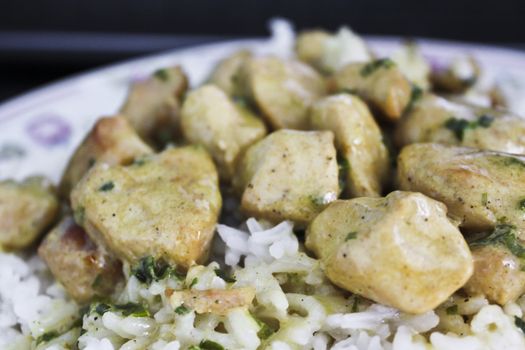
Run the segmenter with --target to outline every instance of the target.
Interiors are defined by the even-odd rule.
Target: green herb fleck
[[[36,343],[37,345],[44,342],[47,342],[59,336],[59,333],[55,331],[51,331],[41,335],[41,336],[36,339]]]
[[[111,181],[109,181],[100,186],[98,190],[104,192],[111,191],[114,187],[114,183]]]
[[[347,234],[345,238],[345,241],[350,241],[348,240],[356,239],[357,235],[357,232],[351,232]]]
[[[309,198],[311,203],[316,207],[321,207],[325,205],[324,201],[322,196],[317,196],[311,195],[307,198]]]
[[[512,225],[508,224],[498,224],[495,228],[489,235],[471,243],[472,247],[480,246],[493,245],[497,244],[502,245],[508,249],[512,254],[521,259],[525,259],[525,248],[521,244],[515,234],[516,227]]]
[[[156,71],[153,73],[154,77],[160,80],[161,81],[165,82],[169,80],[169,73],[167,69],[160,69]]]
[[[524,333],[525,333],[525,321],[522,319],[516,316],[514,316],[515,325]]]
[[[259,327],[259,331],[257,333],[258,337],[263,340],[264,340],[270,337],[275,331],[268,324],[261,320],[257,317],[255,315],[251,314],[252,317],[256,322]]]
[[[490,126],[494,120],[494,117],[492,117],[487,115],[483,115],[478,118],[478,125],[485,128],[491,127]]]
[[[411,94],[409,102],[406,107],[403,113],[407,113],[412,110],[416,102],[420,100],[423,95],[423,90],[419,87],[416,85],[412,85]]]
[[[85,209],[83,206],[79,206],[74,212],[74,217],[75,221],[77,224],[82,226],[84,222],[85,218]]]
[[[338,168],[338,172],[339,188],[340,192],[343,192],[347,185],[347,175],[350,168],[350,165],[347,159],[339,156],[337,158]]]
[[[91,285],[92,288],[96,290],[97,289],[100,287],[103,281],[103,274],[101,273],[99,273],[94,280]]]
[[[354,295],[354,297],[351,310],[352,313],[359,312],[359,307],[360,299],[359,295]]]
[[[93,311],[101,316],[106,312],[110,310],[111,308],[111,306],[107,304],[103,303],[100,303],[95,306]]]
[[[396,64],[391,60],[387,58],[383,58],[385,59],[379,59],[371,62],[365,65],[360,71],[361,76],[363,77],[367,77],[374,73],[376,71],[381,68],[383,68],[387,69],[392,67]]]
[[[470,121],[463,119],[452,117],[447,120],[444,125],[446,128],[453,132],[457,139],[461,141],[463,140],[466,131],[470,129],[470,130],[474,129],[478,127],[489,128],[495,118],[485,115],[481,115],[478,119],[474,121]]]
[[[149,317],[150,315],[149,311],[142,305],[137,303],[127,302],[129,303],[119,305],[115,305],[114,308],[116,311],[120,311],[123,315],[123,316],[144,317]]]
[[[96,162],[95,158],[89,158],[88,161],[88,169],[92,167],[93,167],[93,166]]]
[[[201,350],[203,349],[199,346],[195,345],[191,345],[188,349],[189,350]]]
[[[190,289],[198,283],[198,278],[194,277],[196,278],[193,278],[189,286]]]
[[[446,311],[447,315],[456,315],[458,312],[458,305],[453,305],[451,306],[446,308]]]
[[[229,283],[233,283],[237,281],[236,280],[234,277],[230,276],[224,271],[218,268],[214,270],[216,275],[225,281]]]
[[[164,279],[168,277],[175,277],[180,280],[182,278],[177,273],[174,267],[171,266],[161,259],[156,261],[152,256],[147,256],[139,260],[136,266],[132,268],[132,274],[141,282],[146,284],[150,284],[154,281],[158,281]]]
[[[481,200],[481,204],[484,206],[486,206],[488,202],[488,195],[485,191],[483,194],[482,192]]]
[[[199,345],[202,350],[224,350],[224,347],[218,343],[215,342],[210,340],[202,340]]]
[[[183,305],[181,305],[174,309],[174,311],[179,315],[184,315],[190,312],[191,310],[185,306]]]
[[[518,202],[518,207],[521,211],[525,211],[525,199],[523,199]]]
[[[144,158],[137,158],[133,161],[132,165],[137,166],[144,166],[142,165],[146,164],[146,159]]]
[[[359,92],[358,91],[357,89],[347,88],[342,88],[342,89],[338,91],[341,93],[345,93],[353,95],[355,95]]]

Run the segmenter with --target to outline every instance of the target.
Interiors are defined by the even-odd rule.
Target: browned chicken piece
[[[459,94],[464,92],[475,84],[480,75],[481,70],[477,61],[471,56],[461,56],[455,58],[449,65],[441,69],[434,70],[431,75],[432,83],[435,89],[445,92]]]
[[[40,256],[47,264],[53,275],[64,287],[70,296],[80,303],[86,303],[96,297],[106,297],[110,295],[123,277],[121,262],[104,252],[93,243],[82,228],[76,224],[72,217],[66,217],[48,234],[39,247],[38,252]]]
[[[258,118],[247,109],[234,103],[222,90],[213,85],[204,85],[188,93],[182,107],[181,118],[182,131],[186,140],[194,144],[199,144],[205,147],[213,158],[217,166],[221,180],[231,182],[239,156],[249,146],[266,135],[266,128],[262,120]]]
[[[412,93],[412,88],[410,83],[393,61],[386,59],[381,59],[366,63],[350,63],[334,74],[331,79],[330,88],[332,92],[339,92],[344,91],[356,94],[362,98],[373,107],[378,110],[389,119],[395,121],[400,118],[407,107],[410,101]]]
[[[227,315],[231,309],[250,306],[255,296],[255,289],[252,287],[244,287],[240,288],[228,289],[224,290],[220,289],[198,290],[190,289],[192,290],[174,291],[167,288],[166,294],[170,299],[170,303],[175,309],[181,305],[193,310],[197,313],[211,313],[222,316]]]
[[[41,177],[31,177],[19,183],[11,180],[0,181],[0,251],[5,250],[16,250],[25,248],[29,246],[40,237],[44,230],[54,223],[59,211],[59,203],[54,190],[49,181]]]
[[[509,223],[516,226],[519,234],[525,238],[525,164],[525,157],[505,153],[490,151],[481,151],[477,149],[462,147],[447,146],[439,144],[414,144],[404,147],[398,158],[398,181],[401,189],[420,192],[447,205],[450,216],[460,221],[460,227],[469,232],[479,232],[490,231],[499,223]]]
[[[208,80],[208,82],[217,86],[230,96],[239,96],[243,94],[239,91],[238,76],[239,70],[246,60],[252,57],[251,53],[247,50],[241,50],[224,59],[217,64]]]
[[[335,33],[330,33],[320,30],[310,30],[299,33],[296,40],[295,47],[296,54],[300,60],[311,65],[323,73],[330,74],[338,70],[348,63],[355,62],[367,62],[373,59],[373,53],[366,43],[362,38],[347,27],[342,27]]]
[[[131,86],[127,97],[120,111],[130,122],[140,136],[142,138],[152,144],[161,146],[177,138],[180,133],[180,109],[181,99],[187,88],[188,84],[187,78],[181,67],[177,66],[157,70],[148,79],[134,83]]]
[[[170,148],[159,154],[148,156],[130,165],[115,165],[97,164],[83,178],[74,189],[71,196],[72,205],[78,223],[82,225],[93,240],[98,244],[106,247],[119,258],[133,263],[146,256],[162,259],[169,263],[187,267],[206,259],[222,204],[216,169],[211,158],[203,148],[194,146]]]
[[[429,93],[422,96],[402,118],[396,127],[396,143],[399,147],[413,143],[430,142],[471,147],[510,153],[525,154],[525,119],[506,111],[474,106],[468,104],[451,101]]]
[[[392,306],[408,313],[423,313],[433,309],[443,302],[466,283],[472,274],[473,268],[472,257],[468,246],[459,230],[447,217],[447,209],[443,204],[419,193],[395,191],[383,198],[374,198],[362,197],[344,201],[338,200],[331,204],[314,219],[307,229],[306,247],[314,252],[319,259],[327,276],[335,285],[380,303]]]
[[[241,210],[246,214],[276,222],[287,220],[293,221],[299,226],[304,226],[309,222],[329,203],[336,199],[339,192],[338,177],[338,170],[333,133],[329,131],[309,131],[281,130],[271,134],[253,145],[248,149],[240,163],[234,179],[234,185],[242,195],[241,202]]]
[[[525,275],[522,260],[514,255],[505,247],[501,245],[485,245],[471,248],[474,259],[474,273],[472,277],[464,287],[467,292],[472,295],[477,295],[481,294],[487,297],[490,301],[503,305],[516,300],[525,292]]]
[[[346,191],[350,197],[372,196],[380,196],[384,185],[388,179],[390,164],[388,152],[383,142],[381,131],[365,103],[359,97],[348,94],[338,94],[321,99],[313,105],[310,114],[311,127],[318,130],[331,130],[335,136],[335,143],[341,157],[347,162],[346,177],[347,186]]]
[[[242,91],[253,101],[271,126],[275,129],[308,129],[308,109],[310,105],[326,93],[325,82],[322,76],[309,66],[299,61],[285,60],[274,57],[260,57],[247,60],[240,69],[239,80]]]
[[[301,32],[297,37],[295,44],[295,49],[298,59],[322,71],[323,66],[322,61],[325,49],[325,45],[332,35],[326,31],[320,30],[311,30],[309,31]]]
[[[140,139],[125,117],[121,116],[116,116],[112,117],[106,117],[99,119],[71,157],[60,182],[60,193],[64,198],[68,198],[72,189],[90,168],[97,162],[106,163],[110,165],[131,163],[137,157],[152,153],[152,149]]]

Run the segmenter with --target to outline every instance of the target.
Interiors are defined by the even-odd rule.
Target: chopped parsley
[[[103,314],[111,309],[111,306],[107,304],[103,303],[101,303],[97,305],[94,310],[96,313],[102,316]]]
[[[274,333],[275,333],[275,330],[271,328],[268,324],[261,320],[257,317],[255,315],[251,314],[252,318],[255,320],[259,327],[259,332],[258,330],[257,335],[260,339],[264,340],[268,338]]]
[[[419,87],[416,85],[412,85],[410,100],[405,109],[404,112],[405,113],[409,112],[414,106],[416,102],[420,100],[423,95],[423,90]]]
[[[132,165],[137,166],[141,166],[145,164],[146,164],[146,159],[144,158],[137,158],[133,161]]]
[[[475,241],[471,243],[471,247],[493,245],[497,244],[506,247],[512,254],[521,259],[525,259],[525,249],[519,241],[515,234],[516,228],[515,226],[508,224],[498,224],[495,228],[489,235],[485,237]]]
[[[456,315],[458,312],[458,305],[453,305],[448,307],[447,306],[446,311],[447,315]]]
[[[360,299],[359,295],[355,294],[354,297],[351,310],[352,313],[359,312],[359,307]]]
[[[153,73],[154,77],[160,80],[161,81],[165,82],[169,80],[169,73],[167,69],[160,69],[156,71]]]
[[[518,207],[521,211],[525,211],[525,198],[521,200],[518,203]]]
[[[149,317],[150,315],[149,311],[141,304],[129,302],[125,304],[115,305],[114,304],[114,309],[121,312],[123,316],[145,317]]]
[[[365,65],[360,71],[360,75],[363,77],[367,77],[369,76],[379,69],[383,68],[387,69],[392,67],[396,64],[391,60],[387,58],[383,58],[385,59],[379,59],[371,62]]]
[[[88,161],[88,169],[92,167],[93,167],[93,166],[96,162],[95,158],[89,158]]]
[[[77,224],[82,226],[84,222],[85,218],[85,207],[81,206],[74,211],[74,217],[75,221]]]
[[[174,311],[179,315],[184,315],[190,312],[191,310],[185,306],[183,305],[181,305],[174,309]]]
[[[481,204],[484,206],[486,206],[488,202],[488,195],[485,191],[483,194],[482,192],[481,200]]]
[[[111,305],[104,303],[92,304],[89,311],[95,313],[101,316],[105,314],[106,312],[111,311],[120,312],[123,316],[144,317],[149,317],[150,315],[149,311],[141,304],[129,302],[125,304],[121,304]]]
[[[310,195],[309,198],[311,203],[316,207],[321,207],[325,205],[323,197],[316,196],[312,195]]]
[[[141,282],[146,284],[150,284],[154,281],[158,281],[163,279],[169,277],[175,276],[178,280],[182,277],[178,275],[174,267],[173,267],[168,264],[162,259],[156,260],[151,256],[147,256],[139,260],[138,264],[132,268],[132,274]]]
[[[515,325],[524,333],[525,333],[525,321],[522,319],[516,316],[514,316]]]
[[[189,286],[190,289],[198,283],[198,278],[194,277],[196,278],[193,278]]]
[[[109,181],[100,186],[98,190],[103,192],[107,192],[112,190],[114,187],[114,183],[111,181]]]
[[[216,275],[225,281],[229,283],[233,283],[237,281],[236,280],[234,277],[230,276],[224,271],[218,268],[214,270]]]
[[[494,119],[493,117],[485,115],[481,115],[477,120],[473,121],[469,121],[465,119],[458,118],[452,117],[447,120],[444,125],[446,128],[453,132],[457,139],[461,141],[463,140],[466,131],[474,129],[478,127],[488,128],[492,123]]]
[[[351,232],[347,234],[345,238],[345,241],[350,241],[348,240],[356,239],[357,235],[357,232]]]
[[[224,347],[218,343],[210,340],[202,340],[199,345],[200,349],[205,350],[224,350]]]
[[[339,156],[337,157],[338,169],[338,174],[339,186],[340,192],[343,192],[346,187],[347,183],[347,175],[350,168],[350,165],[347,159]]]
[[[41,336],[36,339],[36,343],[37,345],[41,343],[47,342],[59,336],[60,334],[56,331],[51,331],[41,335]]]

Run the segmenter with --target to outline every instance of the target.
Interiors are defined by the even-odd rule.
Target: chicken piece
[[[298,35],[295,48],[297,55],[300,60],[313,66],[322,72],[327,73],[332,73],[338,70],[348,63],[357,62],[366,62],[371,60],[373,56],[370,50],[363,39],[347,27],[341,27],[336,34],[332,34],[319,30],[312,30],[303,32]]]
[[[19,183],[11,180],[0,181],[0,251],[5,250],[16,250],[25,248],[31,245],[35,240],[39,238],[43,231],[53,224],[59,212],[59,203],[54,190],[48,181],[41,177],[31,177]]]
[[[155,145],[163,145],[177,138],[180,133],[180,109],[181,99],[187,88],[188,84],[187,78],[180,66],[170,67],[171,68],[160,69],[153,73],[148,79],[134,83],[131,86],[126,100],[121,108],[121,113],[124,114],[131,124],[142,138]]]
[[[453,293],[465,284],[472,274],[473,262],[468,246],[458,229],[447,217],[447,211],[444,205],[419,193],[395,191],[383,198],[370,198],[364,197],[332,203],[313,220],[307,230],[306,247],[314,252],[320,260],[327,276],[333,283],[347,290],[378,302],[395,307],[405,312],[419,314],[433,309],[443,302]]]
[[[70,296],[80,303],[88,302],[96,297],[108,297],[114,290],[118,282],[122,280],[122,266],[121,262],[103,251],[92,242],[83,229],[75,223],[72,217],[65,217],[43,240],[38,250],[39,255],[47,264],[53,275],[64,287]]]
[[[432,83],[435,89],[446,92],[459,94],[464,92],[475,84],[480,76],[481,70],[479,65],[475,59],[471,56],[458,56],[447,66],[433,71],[431,75]]]
[[[471,295],[477,295],[482,294],[491,301],[503,305],[512,302],[525,293],[525,273],[523,269],[522,261],[503,246],[499,245],[486,245],[472,248],[472,252],[474,259],[474,274],[465,286],[465,290]]]
[[[288,128],[293,129],[307,129],[308,119],[308,109],[310,105],[325,94],[325,81],[315,70],[299,61],[288,61],[273,57],[261,57],[247,60],[240,70],[239,77],[241,89],[256,105],[263,115],[274,129]]]
[[[411,143],[432,142],[454,145],[458,145],[499,151],[504,152],[521,154],[525,153],[525,120],[517,116],[507,112],[450,101],[444,98],[431,94],[424,94],[403,117],[397,125],[396,134],[396,144],[400,147]]]
[[[208,82],[219,87],[221,89],[229,96],[237,96],[241,95],[237,81],[239,71],[244,62],[251,58],[252,56],[250,52],[246,50],[241,50],[236,52],[232,55],[219,62],[208,79]]]
[[[63,174],[59,187],[59,191],[63,198],[68,198],[73,187],[96,162],[103,162],[111,165],[118,164],[126,164],[132,162],[134,158],[140,156],[152,153],[152,149],[141,140],[124,116],[116,116],[114,117],[105,117],[98,120],[90,132],[76,150],[70,160]]]
[[[490,151],[482,151],[470,148],[448,146],[437,144],[412,144],[404,148],[401,152],[398,159],[398,178],[400,189],[420,192],[447,205],[450,215],[460,221],[460,227],[469,232],[480,232],[492,230],[498,222],[512,223],[517,226],[519,231],[525,232],[525,157]]]
[[[322,71],[322,61],[325,45],[332,35],[324,30],[309,30],[299,33],[296,39],[295,45],[295,49],[298,59]]]
[[[224,92],[214,85],[204,85],[188,94],[184,102],[181,113],[181,119],[182,131],[186,140],[192,143],[203,145],[212,156],[218,168],[221,180],[231,181],[238,157],[247,147],[266,135],[266,128],[263,122],[246,109],[232,102]]]
[[[97,244],[105,246],[120,258],[133,263],[146,256],[151,256],[186,268],[197,262],[203,262],[206,258],[221,206],[221,198],[218,186],[218,176],[214,164],[204,149],[193,146],[169,149],[161,153],[144,158],[139,162],[126,166],[119,165],[109,166],[105,164],[95,165],[79,183],[72,192],[72,205],[77,220]]]
[[[315,103],[310,112],[310,120],[312,128],[319,130],[331,130],[335,136],[335,143],[339,153],[349,165],[346,175],[347,188],[347,194],[352,197],[368,196],[372,197],[381,195],[382,186],[388,178],[389,172],[389,159],[387,150],[383,142],[381,131],[366,105],[358,97],[347,94],[340,94],[324,98]]]
[[[235,187],[242,193],[241,204],[241,210],[248,215],[266,219],[276,223],[284,220],[292,220],[300,226],[306,225],[327,204],[336,199],[339,192],[338,177],[338,170],[332,132],[326,131],[307,131],[281,130],[271,134],[249,148],[240,163],[234,182]]]
[[[420,88],[427,91],[430,87],[430,79],[431,68],[429,62],[424,56],[418,45],[414,42],[409,42],[405,43],[392,54],[391,58],[397,65],[400,70],[407,78],[407,79]]]
[[[231,309],[241,307],[249,307],[255,297],[255,289],[252,287],[244,287],[225,290],[218,289],[202,290],[192,290],[174,291],[170,289],[166,289],[166,296],[168,296],[172,307],[176,308],[182,305],[200,314],[205,313],[211,313],[217,315],[224,316],[228,314]]]
[[[412,88],[410,83],[393,61],[386,59],[381,59],[366,63],[352,63],[345,66],[333,75],[330,84],[332,91],[345,91],[355,93],[383,114],[389,119],[395,121],[399,119],[409,103],[412,95]]]

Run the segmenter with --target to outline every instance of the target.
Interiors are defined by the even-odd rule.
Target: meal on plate
[[[315,29],[297,34],[294,57],[262,56],[246,50],[234,52],[217,64],[203,85],[191,85],[182,66],[159,68],[147,78],[131,85],[119,111],[99,119],[73,153],[58,185],[38,176],[0,182],[0,343],[3,349],[165,350],[306,349],[322,350],[525,349],[525,116],[517,115],[498,87],[479,84],[484,72],[476,58],[460,53],[447,67],[434,68],[414,42],[407,42],[387,57],[379,57],[362,38],[345,27],[335,34]]]

